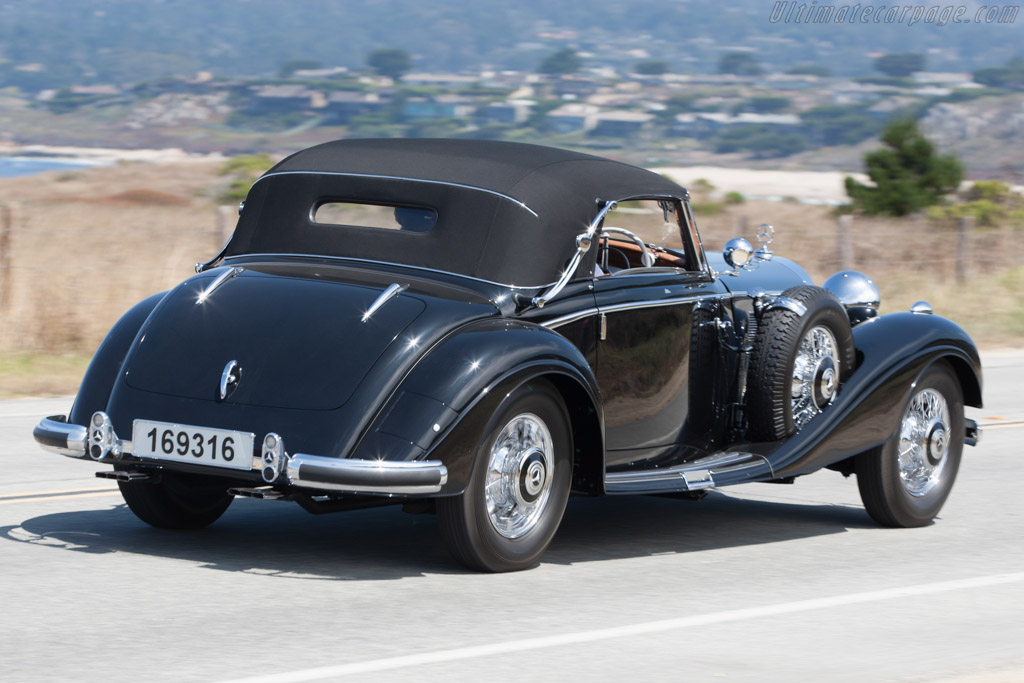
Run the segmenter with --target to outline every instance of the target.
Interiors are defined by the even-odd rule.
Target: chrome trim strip
[[[599,313],[599,309],[595,308],[591,308],[565,315],[540,323],[541,326],[552,329],[568,324]]]
[[[262,256],[292,258],[306,258],[335,260],[412,269],[426,272],[442,274],[515,290],[533,290],[547,288],[554,284],[553,282],[539,285],[517,285],[498,282],[454,272],[394,262],[389,262],[351,257],[323,255],[317,254],[285,253],[274,252],[260,253],[252,253],[238,254],[226,257],[225,261],[243,258],[252,258]]]
[[[660,300],[654,300],[613,304],[599,307],[599,311],[603,313],[650,308],[654,308],[677,305],[708,300],[715,300],[721,298],[722,294],[717,293],[711,294],[694,295],[687,297],[677,297]]]
[[[222,272],[200,293],[195,302],[196,306],[202,304],[211,296],[213,292],[228,280],[234,278],[245,270],[241,267],[232,267],[227,269]]]
[[[652,300],[622,303],[590,308],[568,314],[540,323],[541,326],[553,329],[599,313],[605,313],[648,308],[653,308],[722,299],[724,294],[715,293],[672,298],[660,300]]]
[[[73,458],[87,458],[86,444],[88,440],[88,430],[84,426],[67,423],[65,415],[54,415],[42,419],[33,431],[34,438],[44,450]],[[63,439],[63,445],[58,444]],[[51,443],[57,440],[57,444]]]
[[[390,180],[417,182],[474,190],[482,192],[508,200],[521,207],[535,217],[540,216],[523,202],[511,196],[489,189],[471,185],[437,180],[385,175],[341,172],[307,171],[280,171],[264,174],[253,183],[253,187],[261,180],[270,177],[285,175],[321,175]]]
[[[440,461],[391,461],[351,459],[327,457],[299,453],[288,457],[286,476],[290,484],[300,487],[342,492],[394,495],[419,495],[439,492],[448,479],[447,467]]]
[[[377,310],[378,310],[386,303],[408,287],[408,285],[403,284],[393,283],[384,290],[370,306],[362,316],[360,321],[363,323],[367,322]]]

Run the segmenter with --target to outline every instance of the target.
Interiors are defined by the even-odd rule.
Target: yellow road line
[[[1007,429],[1015,429],[1024,428],[1024,421],[1016,421],[1018,422],[996,423],[989,423],[978,425],[985,431]]]

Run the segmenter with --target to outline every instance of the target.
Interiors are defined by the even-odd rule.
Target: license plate
[[[252,466],[254,434],[235,431],[142,420],[134,420],[133,426],[132,453],[139,457],[190,463],[243,470],[250,470]]]

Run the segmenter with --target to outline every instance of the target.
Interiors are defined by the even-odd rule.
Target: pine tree
[[[868,175],[875,187],[864,185],[849,177],[845,179],[846,190],[855,207],[868,214],[884,214],[903,216],[941,202],[944,196],[956,190],[963,177],[963,169],[958,159],[953,155],[940,156],[936,154],[933,144],[919,132],[914,120],[902,120],[890,124],[883,132],[881,138],[886,147],[869,153],[864,157]]]

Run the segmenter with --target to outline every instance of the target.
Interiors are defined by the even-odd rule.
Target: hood
[[[307,410],[332,410],[345,404],[367,374],[392,345],[404,343],[401,333],[427,310],[430,296],[417,296],[406,290],[390,299],[363,322],[364,315],[387,286],[375,281],[325,277],[322,270],[247,269],[220,268],[189,279],[169,294],[149,318],[125,364],[125,380],[132,388],[171,396],[253,406]],[[220,398],[222,372],[233,360],[240,371],[239,381],[225,399]]]
[[[780,292],[801,284],[814,285],[812,278],[801,266],[784,257],[774,256],[769,260],[763,260],[755,256],[747,266],[739,269],[733,269],[725,261],[720,253],[711,252],[706,254],[707,261],[712,269],[720,274],[720,281],[733,293],[744,293],[757,286],[769,292]]]

